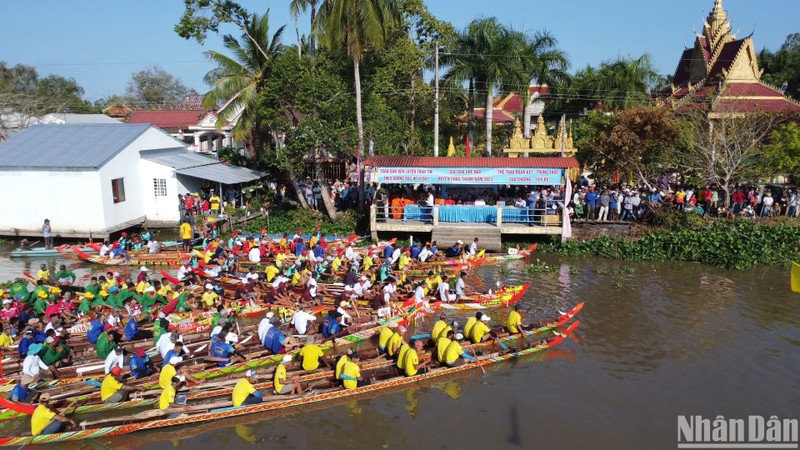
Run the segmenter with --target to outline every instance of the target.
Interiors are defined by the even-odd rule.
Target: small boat
[[[173,263],[179,263],[185,258],[191,257],[189,254],[182,254],[179,252],[163,252],[156,254],[131,254],[129,258],[114,258],[106,256],[95,255],[91,255],[84,252],[79,248],[72,246],[72,252],[83,261],[94,264],[110,266],[126,266],[149,265],[169,265]]]
[[[486,263],[501,263],[524,259],[530,256],[537,248],[537,244],[533,244],[526,249],[521,250],[514,248],[508,249],[508,254],[504,255],[490,256],[486,257]]]
[[[52,249],[46,249],[42,247],[36,247],[28,248],[20,247],[16,249],[9,254],[9,258],[51,258],[63,254],[63,252],[73,254],[72,247],[74,246],[67,245],[63,245]],[[94,243],[77,246],[81,251],[87,254],[94,254],[98,253],[101,244]]]

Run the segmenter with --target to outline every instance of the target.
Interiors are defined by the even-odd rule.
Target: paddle
[[[485,369],[478,359],[478,357],[473,347],[471,346],[469,346],[470,350],[471,350],[476,362],[480,368],[483,374],[483,376],[487,376],[487,373]]]

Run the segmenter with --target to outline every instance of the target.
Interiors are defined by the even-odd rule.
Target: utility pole
[[[562,114],[561,125],[561,156],[563,159],[565,151],[566,133],[565,127],[566,123],[565,118],[565,114]]]
[[[435,56],[435,95],[434,104],[435,108],[434,115],[434,156],[439,157],[439,46],[438,41],[436,41]]]

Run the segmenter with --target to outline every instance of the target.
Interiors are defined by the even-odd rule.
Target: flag
[[[369,156],[372,157],[374,156],[374,141],[372,140],[370,140],[369,145]]]
[[[469,136],[467,136],[466,141],[466,143],[465,156],[468,157],[470,156],[470,150],[471,152]]]
[[[566,177],[566,188],[564,200],[564,206],[562,210],[562,230],[561,239],[563,243],[567,239],[572,237],[571,226],[570,218],[569,217],[568,206],[571,200],[572,194],[572,186],[569,177]]]

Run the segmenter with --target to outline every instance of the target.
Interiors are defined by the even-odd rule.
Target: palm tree
[[[356,101],[356,115],[358,134],[359,156],[364,152],[364,131],[362,113],[361,86],[360,64],[365,53],[381,48],[385,43],[390,32],[401,24],[401,17],[398,0],[325,0],[322,5],[313,30],[318,34],[321,44],[333,51],[344,52],[353,61],[354,81]],[[360,176],[360,204],[363,205],[363,170]]]
[[[526,54],[523,62],[527,74],[530,80],[538,84],[546,84],[552,87],[560,85],[569,79],[568,69],[569,63],[565,53],[555,47],[559,41],[549,32],[545,31],[536,33],[528,39]],[[530,106],[530,94],[526,87],[524,95],[524,106],[523,115],[524,119],[523,130],[525,138],[530,136],[531,119],[528,110]]]
[[[285,26],[281,26],[270,38],[269,31],[269,11],[262,16],[254,14],[242,25],[243,34],[240,40],[228,34],[223,39],[224,45],[234,56],[230,56],[216,51],[206,51],[204,55],[218,66],[206,74],[204,81],[213,87],[203,97],[203,107],[208,111],[221,105],[218,113],[217,128],[220,129],[228,123],[235,121],[232,133],[234,139],[247,141],[252,155],[256,156],[259,144],[258,102],[260,92],[269,76],[274,62],[282,53],[284,49],[280,42]]]
[[[608,107],[615,109],[626,109],[635,104],[649,103],[652,98],[651,94],[662,79],[652,65],[649,55],[645,54],[636,59],[629,58],[619,58],[612,62],[603,63],[600,72],[600,84],[598,88],[602,91],[604,102]]]
[[[499,23],[496,18],[475,19],[457,37],[452,51],[443,58],[444,65],[451,66],[444,78],[450,83],[460,83],[465,81],[469,82],[468,95],[468,136],[473,143],[473,129],[475,97],[476,93],[486,93],[486,106],[485,113],[487,137],[486,144],[487,155],[491,156],[491,146],[493,113],[492,102],[495,89],[505,90],[509,87],[527,83],[522,62],[524,57],[524,35],[511,30]]]
[[[317,6],[318,0],[292,0],[290,4],[290,14],[294,22],[297,39],[298,51],[298,55],[302,56],[302,49],[303,43],[300,34],[298,24],[298,18],[301,13],[305,13],[308,8],[310,8],[310,22],[313,30],[314,23],[316,18]],[[315,50],[315,39],[313,31],[310,35],[310,51],[312,55]]]

